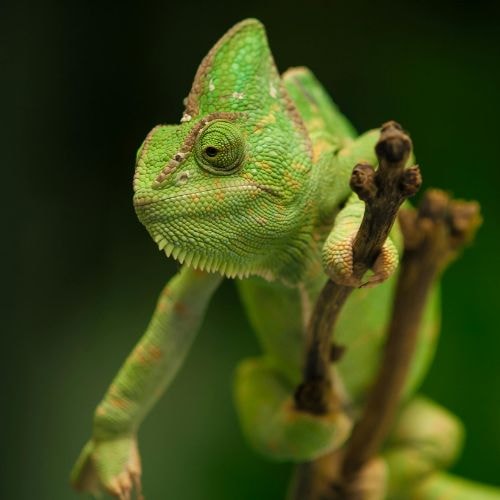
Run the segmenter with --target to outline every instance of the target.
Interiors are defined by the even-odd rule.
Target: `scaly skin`
[[[186,354],[212,295],[223,277],[249,278],[238,281],[241,297],[265,354],[260,358],[243,361],[236,373],[235,396],[243,430],[255,448],[275,459],[299,461],[312,459],[341,446],[351,433],[351,414],[358,412],[377,366],[390,306],[401,239],[396,226],[366,281],[379,287],[355,290],[341,315],[335,332],[340,342],[350,347],[333,374],[343,391],[346,408],[322,417],[295,410],[291,395],[300,378],[304,339],[303,332],[315,300],[327,277],[352,286],[360,285],[352,279],[352,241],[363,215],[363,205],[350,191],[348,182],[353,166],[360,161],[375,163],[374,147],[379,135],[375,130],[357,137],[354,130],[307,68],[293,68],[280,77],[274,64],[261,23],[251,19],[238,23],[212,49],[199,66],[180,124],[155,126],[139,149],[134,180],[134,203],[137,215],[161,250],[183,264],[182,270],[166,285],[146,333],[126,361],[96,411],[93,434],[73,470],[72,482],[78,489],[97,493],[103,490],[123,500],[131,498],[134,487],[140,496],[140,459],[135,436],[143,418],[173,378]],[[461,483],[436,471],[455,457],[460,434],[455,419],[438,408],[409,400],[431,359],[437,331],[438,303],[436,289],[431,297],[421,327],[420,340],[405,391],[406,403],[384,456],[389,472],[387,485],[388,497],[434,498]],[[476,500],[496,498],[479,487],[468,485]],[[407,421],[428,422],[424,432],[414,432],[420,426],[404,425]],[[443,422],[434,433],[433,422]]]

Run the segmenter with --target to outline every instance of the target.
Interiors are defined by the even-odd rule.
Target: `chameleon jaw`
[[[207,256],[192,250],[183,248],[175,245],[161,235],[157,235],[154,239],[157,244],[160,251],[163,251],[168,258],[172,257],[179,263],[197,270],[213,273],[218,273],[228,278],[232,279],[237,278],[242,279],[247,278],[252,275],[257,275],[269,280],[273,277],[269,271],[253,266],[247,266],[227,261],[222,260],[216,256]]]

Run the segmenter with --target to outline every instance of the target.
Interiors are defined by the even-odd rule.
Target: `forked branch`
[[[412,146],[410,138],[396,122],[391,121],[382,126],[380,138],[375,148],[379,163],[378,170],[367,164],[359,164],[354,168],[351,178],[351,187],[366,204],[364,216],[353,245],[353,263],[354,277],[360,280],[375,261],[394,223],[399,209],[404,200],[417,192],[421,184],[421,178],[418,166],[405,168]],[[298,388],[295,395],[297,409],[317,414],[325,414],[338,409],[340,402],[332,385],[330,370],[331,362],[330,356],[332,341],[332,332],[340,311],[353,288],[328,281],[322,290],[316,303],[307,331],[308,343],[302,383]]]
[[[418,165],[405,169],[412,147],[411,139],[396,122],[388,122],[382,126],[380,138],[376,146],[379,167],[376,171],[373,166],[366,164],[359,164],[353,170],[350,184],[352,189],[366,204],[363,219],[353,245],[353,269],[355,278],[361,280],[374,263],[395,221],[399,208],[406,198],[416,193],[421,186],[421,177]],[[354,288],[337,284],[329,280],[323,288],[316,302],[307,331],[307,342],[303,379],[295,394],[295,402],[298,409],[320,415],[341,410],[342,403],[332,382],[331,371],[332,333],[342,307]],[[310,500],[323,498],[325,485],[329,488],[333,477],[332,462],[327,456],[316,461],[299,465],[293,481],[290,498],[294,500]],[[342,464],[337,460],[338,469]]]
[[[464,246],[472,240],[481,222],[480,210],[478,203],[452,200],[444,191],[430,190],[425,194],[418,210],[404,209],[399,212],[399,219],[404,238],[404,252],[393,307],[387,342],[379,370],[360,419],[356,423],[351,436],[345,448],[315,461],[298,466],[291,498],[305,500],[361,500],[371,498],[383,489],[384,478],[376,458],[393,422],[415,348],[420,324],[426,301],[434,282]],[[373,195],[370,178],[374,175],[371,169],[362,166],[363,199],[371,199]],[[361,239],[361,229],[357,241],[369,241]],[[336,310],[337,315],[340,311],[340,305]]]
[[[405,248],[393,306],[393,310],[386,344],[379,371],[360,420],[356,423],[346,449],[334,491],[339,492],[330,499],[360,499],[358,483],[362,479],[360,475],[365,465],[378,454],[394,420],[417,341],[419,328],[427,299],[435,281],[464,245],[471,241],[481,222],[479,205],[475,202],[455,201],[442,191],[430,190],[425,193],[418,210],[410,209],[401,210],[399,219],[404,238]]]

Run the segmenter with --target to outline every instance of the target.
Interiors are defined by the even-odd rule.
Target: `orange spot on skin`
[[[187,314],[187,313],[189,309],[183,302],[178,301],[174,303],[174,309],[175,313],[182,316]]]
[[[163,354],[163,352],[159,347],[153,346],[149,349],[148,353],[148,357],[153,361],[157,361],[162,358]]]
[[[194,193],[190,195],[191,201],[195,203],[199,202],[200,200],[200,196],[198,194]]]
[[[142,365],[148,365],[158,361],[163,356],[163,352],[158,346],[153,346],[146,348],[142,346],[138,346],[134,351],[133,356],[134,361]]]
[[[217,201],[223,201],[225,197],[225,195],[223,191],[222,190],[220,191],[216,191],[215,193],[215,197]]]
[[[129,405],[130,404],[128,400],[121,398],[111,398],[110,400],[110,404],[114,407],[120,409],[126,409]]]

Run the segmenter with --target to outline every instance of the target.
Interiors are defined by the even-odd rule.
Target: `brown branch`
[[[353,245],[353,261],[354,277],[360,281],[375,261],[391,229],[403,200],[417,192],[421,184],[420,170],[417,166],[405,168],[412,146],[410,138],[396,122],[388,122],[382,126],[380,138],[375,148],[379,162],[379,167],[376,171],[370,164],[359,164],[354,168],[351,179],[351,187],[366,204],[363,219]],[[338,409],[340,403],[334,392],[330,371],[331,362],[330,355],[332,340],[332,332],[341,308],[354,288],[340,285],[328,280],[317,299],[307,331],[308,344],[302,384],[298,388],[295,395],[297,409],[317,414],[325,414]]]
[[[353,263],[354,277],[360,281],[375,261],[391,229],[401,205],[406,198],[416,193],[421,185],[420,171],[417,166],[405,168],[412,146],[410,138],[396,122],[388,122],[382,126],[380,138],[375,148],[380,167],[376,170],[369,164],[359,164],[354,168],[351,178],[351,187],[366,204],[363,219],[353,245]],[[335,391],[331,377],[332,332],[342,307],[354,288],[336,284],[329,280],[323,288],[316,302],[307,331],[308,344],[302,382],[295,394],[296,407],[300,410],[318,414],[340,411],[341,402]],[[326,478],[331,477],[328,468],[331,464],[328,456],[313,462],[299,465],[293,482],[290,497],[297,500],[318,499]]]
[[[378,454],[380,448],[388,434],[398,406],[416,344],[422,316],[428,295],[437,278],[462,247],[471,240],[481,222],[478,204],[474,202],[452,201],[443,191],[431,190],[426,193],[418,210],[401,210],[400,221],[405,241],[405,249],[394,302],[392,316],[380,369],[361,417],[354,428],[343,459],[340,476],[335,490],[338,494],[329,498],[355,499],[364,498],[356,484],[365,465]]]

